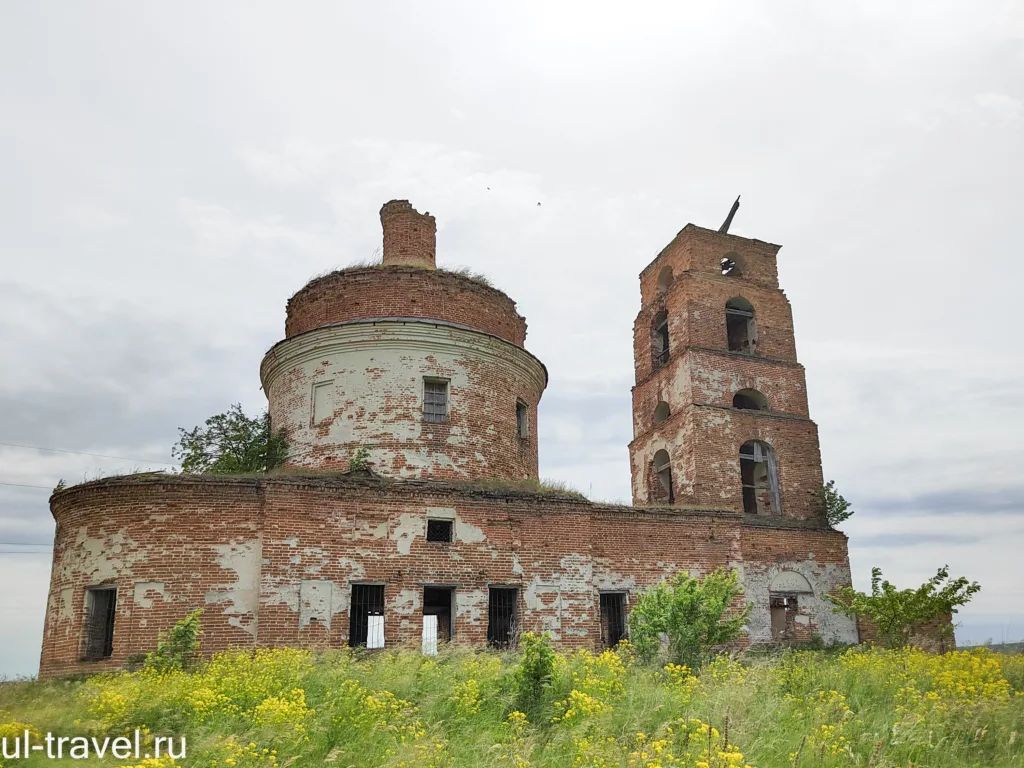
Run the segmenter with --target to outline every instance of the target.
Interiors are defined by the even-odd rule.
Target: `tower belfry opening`
[[[726,303],[726,326],[729,351],[754,354],[756,346],[756,328],[753,305],[745,299],[738,297],[729,299]]]

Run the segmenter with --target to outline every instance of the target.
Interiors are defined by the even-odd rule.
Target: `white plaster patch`
[[[417,536],[425,536],[425,519],[422,515],[411,513],[402,513],[391,532],[390,538],[395,541],[400,554],[407,555],[411,553],[411,542]]]
[[[58,610],[58,621],[72,620],[74,617],[73,598],[74,592],[74,587],[69,586],[61,589],[59,597]]]
[[[299,604],[299,628],[302,629],[315,621],[330,630],[333,616],[341,612],[341,606],[344,601],[342,591],[334,582],[326,580],[303,580],[300,587]]]
[[[484,590],[477,589],[473,590],[456,590],[456,622],[464,621],[471,625],[479,625],[486,612],[488,597],[488,593]]]
[[[135,542],[128,540],[123,530],[100,536],[89,536],[86,526],[80,526],[73,546],[61,561],[61,575],[69,581],[81,581],[83,576],[86,582],[94,584],[131,574],[131,569],[138,557]],[[124,545],[128,545],[133,553],[118,557],[124,550]]]
[[[391,610],[400,615],[405,616],[409,616],[418,612],[422,608],[420,591],[411,589],[402,589],[391,602]]]
[[[153,607],[153,598],[149,596],[150,592],[156,593],[164,602],[167,598],[165,590],[165,586],[163,582],[137,582],[134,584],[133,599],[135,604],[143,608],[148,609]]]
[[[636,580],[634,576],[624,577],[614,572],[606,571],[601,571],[595,578],[595,585],[599,591],[622,591],[631,592],[635,590],[636,586]]]
[[[525,606],[539,622],[541,632],[548,631],[556,642],[561,639],[562,615],[561,585],[556,582],[542,582],[539,577],[535,577],[523,593]]]
[[[466,543],[480,543],[486,541],[486,535],[482,529],[457,517],[455,525],[456,540]]]
[[[206,603],[211,604],[226,604],[223,613],[229,615],[229,624],[242,629],[256,639],[257,633],[257,624],[256,620],[260,598],[260,584],[262,553],[262,538],[212,546],[219,567],[234,574],[234,580],[226,583],[212,586],[206,595]]]
[[[426,507],[424,510],[426,517],[437,519],[444,519],[455,520],[457,516],[455,508],[445,507]]]

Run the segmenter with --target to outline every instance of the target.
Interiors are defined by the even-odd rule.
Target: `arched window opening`
[[[745,410],[769,411],[769,405],[766,397],[760,392],[754,389],[742,389],[735,393],[732,404],[734,408]]]
[[[754,308],[748,301],[740,297],[734,297],[726,302],[726,323],[728,346],[729,351],[754,354],[756,350],[756,326],[754,316]]]
[[[659,425],[666,421],[670,414],[670,409],[668,403],[664,401],[659,402],[654,411],[653,418],[654,425]]]
[[[781,515],[781,510],[776,457],[770,445],[762,441],[752,440],[743,444],[739,452],[744,512],[748,514],[767,515]]]
[[[670,266],[666,266],[659,272],[658,283],[658,290],[660,294],[665,294],[673,282],[674,278],[672,269]]]
[[[674,496],[672,484],[672,478],[669,454],[666,450],[662,449],[655,452],[652,464],[654,472],[657,478],[657,483],[654,490],[655,494],[654,500],[667,501],[668,504],[674,503]]]
[[[666,310],[660,310],[654,317],[652,325],[652,351],[653,369],[657,370],[665,364],[669,358],[669,340],[668,315]]]
[[[740,255],[734,252],[729,252],[720,261],[721,274],[725,276],[731,276],[738,277],[742,276],[742,272],[740,268]]]

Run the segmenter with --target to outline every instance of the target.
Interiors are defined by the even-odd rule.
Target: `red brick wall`
[[[948,614],[937,619],[918,625],[911,634],[910,645],[934,653],[943,653],[956,650],[956,645],[952,614]],[[862,617],[857,619],[857,627],[861,643],[877,643],[877,628],[871,620]]]
[[[809,418],[804,370],[797,360],[791,308],[777,281],[776,256],[778,246],[687,226],[641,274],[642,308],[634,324],[635,386],[633,390],[634,439],[630,445],[634,503],[664,503],[651,461],[655,452],[664,448],[671,457],[675,503],[743,510],[739,447],[750,439],[769,442],[776,454],[782,513],[786,518],[813,519],[822,516],[817,496],[822,483],[817,427]],[[743,297],[753,306],[756,329],[756,355],[728,351],[725,304],[733,297]],[[733,397],[740,389],[755,389],[768,399],[769,413],[733,409]],[[668,315],[669,360],[657,361],[652,336],[655,320],[662,311]],[[719,262],[727,254],[740,265],[740,276],[722,276]],[[660,402],[667,403],[672,416],[661,425],[654,424],[654,413]],[[674,279],[666,284],[663,270],[671,268]]]
[[[701,347],[719,351],[740,358],[776,359],[796,363],[796,353],[791,309],[788,300],[780,290],[765,288],[725,277],[685,274],[677,276],[672,286],[666,294],[643,306],[634,323],[635,376],[638,385],[653,373],[651,334],[655,315],[663,309],[668,313],[670,354],[674,354],[686,347]],[[757,333],[757,356],[728,351],[725,307],[727,300],[740,296],[753,304]]]
[[[459,609],[455,621],[455,640],[469,644],[486,641],[488,585],[518,586],[522,630],[551,630],[562,647],[595,647],[599,642],[598,596],[601,590],[634,592],[682,569],[702,575],[717,566],[749,568],[755,582],[764,569],[781,567],[776,554],[788,552],[846,569],[846,539],[836,531],[800,528],[748,528],[738,516],[725,513],[612,507],[563,497],[417,481],[394,482],[318,476],[233,479],[171,476],[114,478],[71,488],[52,497],[51,507],[58,525],[41,663],[41,677],[120,666],[129,656],[153,649],[158,634],[196,608],[205,605],[203,652],[234,646],[347,643],[351,584],[382,581],[386,587],[386,644],[420,642],[423,585],[455,586]],[[99,583],[115,583],[119,590],[113,657],[105,662],[80,662],[85,587]],[[451,514],[455,520],[455,543],[426,542],[425,518]],[[314,606],[316,590],[331,596]],[[327,621],[308,622],[319,609]],[[851,627],[835,631],[846,638],[854,631]],[[762,597],[752,592],[746,597],[759,605]],[[816,616],[808,632],[826,619]]]
[[[429,318],[463,325],[523,346],[526,338],[526,322],[516,311],[516,303],[502,292],[456,273],[413,266],[398,265],[350,269],[332,273],[312,281],[290,298],[287,306],[286,337],[292,337],[315,328],[355,319],[399,317]]]

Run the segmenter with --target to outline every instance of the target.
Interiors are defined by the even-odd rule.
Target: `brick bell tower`
[[[687,224],[641,273],[641,308],[634,325],[635,385],[633,391],[634,440],[629,444],[634,505],[663,504],[708,507],[753,515],[811,520],[823,516],[816,497],[822,478],[817,426],[809,417],[804,369],[797,360],[791,307],[778,282],[776,257],[780,246]]]

